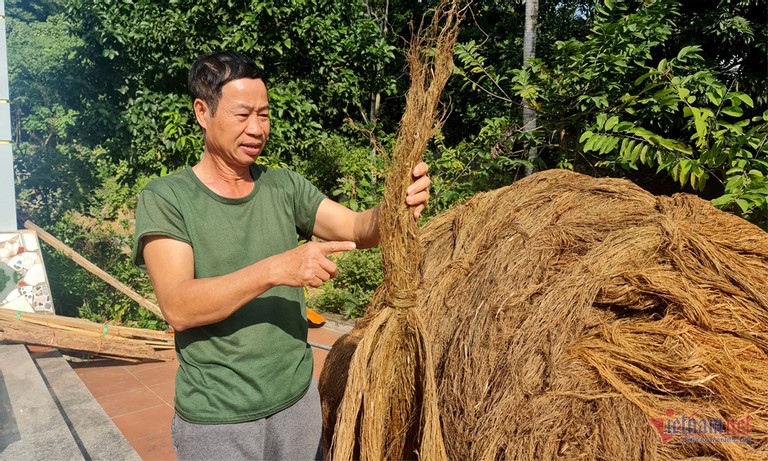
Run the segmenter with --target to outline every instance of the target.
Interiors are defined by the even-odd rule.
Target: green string
[[[19,310],[17,311],[16,320],[19,320],[21,318],[22,314],[23,313]]]
[[[108,329],[108,325],[106,324],[103,325],[102,337],[105,337],[107,333]]]

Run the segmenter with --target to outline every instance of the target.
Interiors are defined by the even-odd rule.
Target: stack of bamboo
[[[169,361],[175,359],[174,338],[165,332],[96,323],[83,319],[13,311],[0,309],[0,341],[7,341],[46,346],[124,360],[152,360]]]

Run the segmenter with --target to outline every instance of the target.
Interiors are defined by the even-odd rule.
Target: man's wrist
[[[261,261],[261,264],[257,263],[255,265],[262,265],[260,277],[266,285],[265,291],[281,284],[279,278],[279,264],[275,261],[276,257],[272,256]]]

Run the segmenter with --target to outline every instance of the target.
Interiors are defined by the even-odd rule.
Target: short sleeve
[[[177,204],[153,191],[145,188],[140,194],[136,211],[136,237],[132,256],[134,264],[140,267],[145,267],[145,262],[143,256],[143,237],[153,235],[163,235],[191,244],[182,214]]]
[[[293,210],[297,233],[304,239],[309,240],[313,233],[315,220],[320,203],[327,197],[319,189],[306,179],[297,173],[289,170],[285,170],[293,187]]]

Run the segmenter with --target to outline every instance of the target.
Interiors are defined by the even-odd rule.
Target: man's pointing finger
[[[349,241],[334,241],[330,242],[325,242],[321,243],[321,250],[325,255],[329,255],[333,253],[344,251],[350,251],[356,249],[356,243]]]

